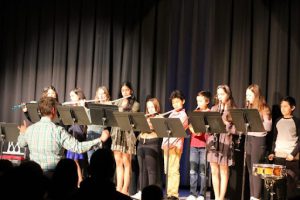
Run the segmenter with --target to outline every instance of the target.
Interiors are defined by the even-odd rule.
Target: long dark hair
[[[259,85],[255,84],[250,84],[252,85],[248,86],[247,90],[249,90],[253,92],[255,97],[254,102],[252,108],[257,108],[260,113],[265,112],[263,111],[267,111],[268,116],[269,115],[271,114],[270,109],[266,102],[265,97],[263,96],[260,88]]]
[[[128,87],[131,91],[131,95],[128,99],[128,103],[126,107],[125,106],[124,111],[131,111],[132,108],[134,103],[136,100],[131,82],[127,81],[123,81],[125,82],[122,82],[120,89],[119,98],[122,98],[121,88],[124,86]]]
[[[80,88],[77,88],[77,87],[72,90],[70,91],[73,92],[78,96],[79,100],[83,100],[86,99],[85,95],[82,89]]]
[[[219,89],[223,89],[223,90],[228,96],[228,100],[226,104],[227,104],[228,108],[235,108],[237,107],[234,100],[231,89],[230,88],[228,85],[220,85],[217,87],[217,91]],[[218,105],[219,104],[219,100],[217,96],[217,93],[215,96],[215,105]]]

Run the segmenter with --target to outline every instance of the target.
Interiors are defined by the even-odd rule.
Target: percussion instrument
[[[259,176],[263,179],[269,178],[267,179],[272,179],[276,180],[284,178],[286,175],[286,167],[282,165],[268,164],[253,164],[253,173],[255,176]]]
[[[270,200],[273,200],[273,197],[275,193],[274,190],[274,185],[277,180],[282,179],[287,176],[286,168],[287,167],[282,165],[268,164],[253,164],[253,175],[258,176],[260,176],[260,178],[264,179],[264,183],[265,187],[270,194]]]

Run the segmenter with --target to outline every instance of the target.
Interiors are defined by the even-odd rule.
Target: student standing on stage
[[[169,152],[169,160],[168,175],[167,179],[168,179],[167,193],[168,199],[174,200],[178,199],[179,195],[178,190],[179,190],[180,176],[180,171],[179,173],[180,165],[180,161],[183,149],[184,139],[185,138],[179,138],[171,137],[169,141],[170,145]],[[173,109],[174,108],[173,112],[169,115],[169,118],[179,118],[181,121],[185,129],[189,128],[188,127],[188,118],[184,108],[183,107],[185,100],[183,93],[179,90],[176,90],[171,93],[170,98],[172,105]],[[168,138],[163,138],[162,148],[164,152],[164,159],[165,173],[167,170],[167,162],[168,142]]]
[[[252,175],[253,164],[262,162],[264,158],[266,151],[266,136],[269,130],[271,132],[272,125],[271,112],[269,107],[266,103],[264,98],[261,93],[260,86],[253,84],[247,87],[246,94],[246,108],[253,109],[258,109],[260,115],[263,123],[264,128],[267,132],[248,132],[246,144],[246,164],[248,169],[250,186],[250,199],[260,199],[262,194],[263,181],[260,177]]]
[[[129,193],[129,188],[131,177],[131,155],[136,153],[136,138],[133,131],[127,132],[128,131],[123,131],[118,127],[112,127],[111,132],[112,144],[111,149],[113,150],[116,163],[117,190],[122,193],[128,195]],[[123,82],[121,86],[121,96],[125,99],[122,99],[115,104],[119,107],[119,111],[122,112],[126,111],[129,112],[139,112],[139,103],[136,101],[133,93],[133,89],[130,82]]]
[[[46,87],[43,89],[41,97],[50,97],[55,98],[57,102],[59,102],[58,98],[58,94],[57,91],[54,86],[51,85],[51,86]],[[29,117],[28,111],[26,105],[25,105],[22,110],[23,110],[25,116],[31,123],[30,115]]]
[[[72,152],[73,151],[68,150],[66,154],[66,158],[72,159],[76,162],[78,170],[78,181],[79,185],[83,178],[81,166],[86,158],[85,156],[87,156],[85,154]],[[83,125],[73,124],[68,130],[68,132],[72,135],[79,141],[85,141],[86,139],[86,133],[87,127]],[[78,88],[74,88],[70,93],[70,98],[73,103],[72,106],[84,106],[85,104],[84,100],[86,99],[86,98],[82,89]]]
[[[195,133],[193,127],[190,126],[191,137],[190,148],[190,194],[186,200],[204,200],[206,195],[205,193],[206,189],[206,171],[205,173],[206,167],[206,141],[209,136],[205,133]],[[209,106],[211,96],[210,92],[206,91],[201,91],[196,98],[197,102],[197,107],[196,112],[206,112],[210,111]],[[198,181],[200,177],[200,186],[199,197],[197,190]]]
[[[138,145],[137,152],[139,167],[139,173],[140,191],[131,198],[137,199],[141,199],[142,191],[146,186],[153,185],[161,186],[161,174],[160,176],[161,169],[160,164],[161,158],[161,139],[157,137],[156,131],[154,133],[153,127],[150,121],[150,118],[161,117],[158,115],[160,112],[160,105],[158,99],[152,98],[147,100],[146,105],[146,118],[150,128],[153,131],[149,133],[141,133],[138,137],[139,142]]]
[[[99,137],[101,134],[102,142],[103,140],[102,147],[103,148],[111,148],[111,140],[109,130],[101,125],[96,125],[92,124],[87,126],[87,140],[92,140]],[[102,104],[111,104],[110,99],[110,97],[108,89],[105,86],[101,86],[97,88],[96,93],[94,100],[95,100],[95,103]],[[89,152],[88,150],[87,156],[88,154],[88,159],[90,162],[91,155],[100,147],[96,146],[94,147]],[[88,110],[89,115],[90,117],[90,110]]]
[[[287,199],[287,195],[292,193],[296,189],[296,185],[299,171],[299,160],[300,142],[299,144],[300,136],[300,119],[293,116],[293,111],[295,110],[296,102],[293,97],[287,96],[281,100],[280,106],[281,112],[283,116],[276,121],[275,125],[273,143],[272,149],[272,153],[268,156],[269,160],[274,160],[274,164],[286,166],[287,172],[287,177],[281,180],[277,180],[275,184],[275,192],[278,200],[283,200]]]
[[[210,109],[213,111],[217,111],[221,113],[223,121],[226,126],[227,133],[222,133],[217,136],[209,136],[207,141],[208,147],[208,152],[207,159],[210,163],[212,175],[212,181],[216,200],[224,200],[227,188],[229,176],[229,166],[232,166],[234,163],[233,154],[234,150],[232,143],[232,137],[231,133],[235,133],[235,129],[232,123],[229,114],[229,109],[236,108],[235,103],[232,94],[231,89],[226,85],[220,85],[217,87],[216,104]]]
[[[52,86],[49,86],[43,89],[42,96],[43,97],[51,97],[56,99],[57,101],[58,102],[59,102],[58,98],[58,94],[57,91],[54,86],[50,85]]]

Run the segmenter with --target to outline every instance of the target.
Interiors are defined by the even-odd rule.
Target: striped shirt
[[[28,127],[25,133],[20,133],[18,139],[18,143],[20,147],[28,146],[30,153],[30,159],[38,163],[44,171],[53,171],[60,159],[64,157],[64,149],[70,150],[77,153],[82,153],[88,151],[92,146],[97,145],[101,143],[100,138],[90,141],[80,142],[67,132],[64,128],[54,124],[49,117],[43,116],[40,121]]]
[[[169,116],[169,118],[179,118],[182,123],[185,130],[188,128],[188,117],[185,111],[185,109],[183,109],[179,111],[173,111]],[[169,144],[170,142],[170,148],[174,148],[175,147],[179,149],[182,152],[183,149],[184,139],[183,137],[178,137],[180,138],[174,137],[170,137]],[[168,147],[168,138],[164,136],[162,144],[162,148],[164,149]]]

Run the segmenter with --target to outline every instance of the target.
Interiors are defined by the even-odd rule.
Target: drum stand
[[[278,179],[279,180],[285,178],[287,176],[287,172],[286,172],[285,168],[282,168],[279,174],[274,173],[274,168],[273,171],[271,175],[265,174],[264,175],[264,171],[262,174],[258,174],[255,170],[256,169],[252,169],[254,170],[253,172],[255,176],[260,176],[261,179],[264,179],[264,185],[268,192],[269,192],[270,196],[270,200],[273,200],[274,194],[275,194],[274,189],[274,185]]]
[[[274,190],[274,185],[276,181],[276,179],[272,178],[265,178],[264,181],[265,188],[266,188],[270,195],[270,200],[273,200],[273,197],[275,193]]]

